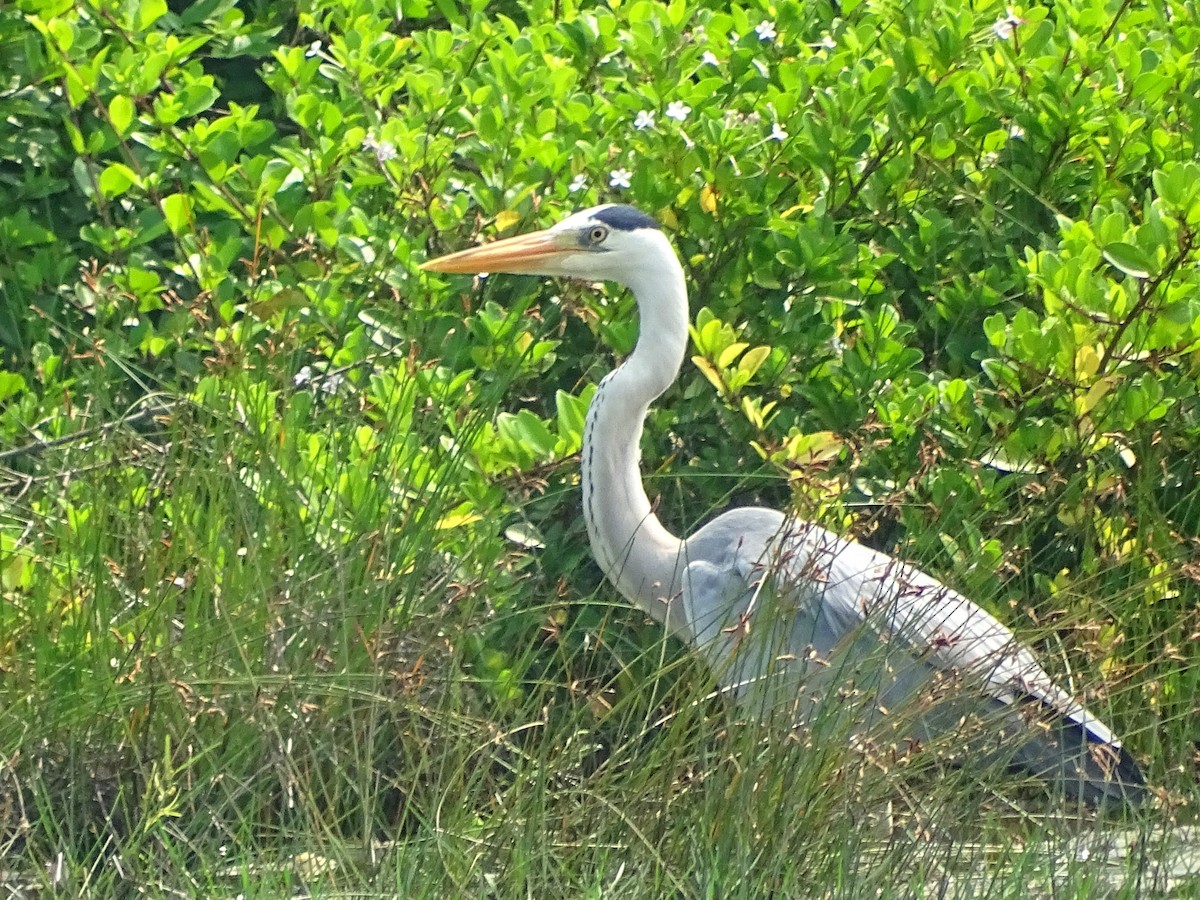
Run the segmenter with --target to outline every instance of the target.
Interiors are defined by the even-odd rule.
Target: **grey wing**
[[[925,573],[861,545],[845,541],[819,529],[810,529],[790,542],[804,547],[794,558],[806,567],[807,575],[795,571],[795,564],[786,567],[785,577],[794,583],[818,573],[822,583],[820,605],[830,610],[828,615],[850,629],[868,629],[880,642],[898,644],[911,658],[913,664],[943,675],[952,674],[956,680],[966,679],[991,699],[1008,707],[1031,699],[1082,727],[1096,740],[1119,747],[1119,742],[1111,730],[1053,681],[1028,648],[1008,628],[982,608]]]
[[[878,643],[877,636],[861,627],[864,619],[845,604],[830,601],[819,579],[797,579],[767,540],[757,545],[743,537],[736,542],[736,549],[711,559],[694,560],[687,565],[682,580],[682,604],[694,639],[720,686],[743,706],[752,703],[761,711],[793,721],[813,722],[815,711],[833,707],[827,701],[836,696],[844,724],[871,719],[870,705],[880,698],[879,691],[865,684],[862,661]],[[898,672],[909,673],[912,667],[900,665]]]
[[[697,643],[722,687],[744,704],[750,701],[796,720],[814,722],[817,710],[834,712],[819,719],[855,728],[889,720],[894,738],[915,737],[926,741],[948,733],[965,735],[968,718],[985,724],[964,749],[969,758],[1002,760],[1063,785],[1068,794],[1099,804],[1113,797],[1136,803],[1144,792],[1140,773],[1111,730],[1052,680],[1027,647],[991,614],[921,571],[814,526],[794,522],[771,539],[736,543],[736,550],[689,563],[683,577],[683,606]],[[1097,745],[1109,755],[1095,755]]]

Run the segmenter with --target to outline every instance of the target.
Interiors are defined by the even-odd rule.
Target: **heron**
[[[581,449],[582,510],[593,555],[618,592],[701,655],[724,693],[763,712],[781,708],[795,723],[816,722],[824,715],[851,716],[855,728],[879,730],[894,721],[893,737],[911,742],[961,739],[965,761],[996,761],[1038,777],[1060,796],[1094,807],[1132,809],[1150,793],[1135,760],[1111,729],[1049,675],[1026,644],[989,612],[928,574],[906,563],[788,513],[754,506],[722,512],[689,536],[677,537],[659,521],[644,487],[640,471],[641,438],[648,409],[678,378],[688,342],[689,309],[685,273],[674,247],[655,218],[628,204],[605,204],[574,213],[547,229],[503,239],[429,260],[420,268],[437,273],[510,273],[617,283],[633,293],[639,316],[638,340],[629,356],[601,380],[587,411]]]

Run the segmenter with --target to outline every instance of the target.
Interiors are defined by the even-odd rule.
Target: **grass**
[[[1053,808],[1039,792],[965,770],[893,769],[886,756],[858,753],[840,739],[812,745],[735,719],[711,697],[704,671],[605,590],[567,604],[498,539],[446,551],[444,512],[462,456],[444,454],[435,469],[390,481],[376,474],[347,494],[362,461],[395,459],[430,435],[375,426],[370,457],[354,449],[363,439],[336,399],[315,414],[336,466],[318,483],[275,431],[262,428],[235,386],[224,412],[192,400],[160,405],[152,418],[30,453],[28,475],[11,471],[4,517],[26,529],[28,550],[6,562],[10,660],[0,721],[4,884],[10,894],[269,896],[789,896],[1142,896],[1148,885],[1176,886],[1196,841],[1167,826],[1189,818],[1195,804],[1181,741],[1192,723],[1175,712],[1154,737],[1137,733],[1154,719],[1134,710],[1145,683],[1136,673],[1103,709],[1150,758],[1150,771],[1171,798],[1136,821],[1137,847],[1107,852],[1104,840],[1128,840],[1118,826]],[[508,670],[490,670],[487,648],[506,640]],[[1154,645],[1146,634],[1132,640],[1140,658]]]

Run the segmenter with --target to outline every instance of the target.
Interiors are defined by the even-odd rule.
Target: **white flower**
[[[760,41],[773,41],[777,36],[777,31],[774,23],[768,20],[764,20],[754,29]]]
[[[819,46],[831,50],[837,48],[837,43],[831,35],[827,33],[819,43]]]
[[[390,142],[386,141],[379,141],[369,135],[363,139],[362,144],[363,148],[373,151],[379,163],[382,164],[397,157],[396,147]]]
[[[305,53],[305,58],[311,58],[319,56],[322,51],[322,42],[319,40],[315,40],[310,44]]]
[[[774,122],[770,136],[770,139],[781,142],[787,139],[788,133],[780,126],[778,122]]]
[[[1016,16],[1010,7],[1005,16],[999,19],[993,24],[992,29],[993,33],[997,39],[1004,40],[1011,38],[1014,33],[1017,26],[1024,23],[1024,19]]]
[[[665,112],[666,117],[682,123],[691,112],[691,108],[681,101],[673,101],[669,103]]]
[[[632,172],[624,168],[619,168],[611,172],[609,182],[610,187],[622,189],[628,189],[631,185]]]
[[[568,187],[568,193],[574,193],[584,190],[587,186],[587,181],[586,176],[582,173],[575,176]]]
[[[1008,133],[1011,139],[1018,140],[1024,139],[1025,135],[1025,130],[1020,125],[1014,124],[1009,127]]]
[[[344,376],[338,373],[334,373],[326,377],[320,384],[320,390],[327,394],[335,394],[338,392],[345,380]]]
[[[635,129],[642,130],[655,127],[655,112],[647,110],[643,110],[638,112],[634,122]]]
[[[293,380],[294,385],[298,387],[303,386],[312,380],[313,374],[312,366],[305,365],[294,375]]]
[[[709,65],[719,67],[720,63],[717,57],[710,51],[705,51],[702,56],[701,61],[702,65]]]

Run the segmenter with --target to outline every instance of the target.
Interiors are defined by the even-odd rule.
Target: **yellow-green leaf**
[[[111,101],[108,108],[108,112],[111,123],[118,136],[123,137],[128,131],[134,116],[134,106],[132,100],[127,95],[117,95]]]
[[[748,351],[738,363],[739,370],[752,377],[770,355],[771,348],[767,346],[757,346]]]
[[[0,371],[0,401],[3,401],[26,390],[27,386],[25,379],[21,375],[5,371]]]
[[[1083,397],[1077,401],[1077,412],[1080,416],[1089,414],[1096,406],[1111,390],[1115,382],[1114,378],[1106,377],[1097,380]]]
[[[497,231],[504,231],[512,227],[520,221],[521,215],[515,211],[511,210],[505,210],[497,214],[495,221]]]
[[[137,11],[137,26],[139,30],[145,31],[168,11],[166,0],[139,0],[135,7]]]
[[[717,366],[722,369],[731,366],[734,362],[750,345],[745,342],[736,342],[726,347],[719,355],[717,359]]]
[[[476,513],[465,511],[461,508],[444,516],[437,522],[436,527],[439,530],[445,530],[454,529],[466,526],[482,520],[482,517]]]
[[[692,357],[692,361],[701,372],[722,394],[726,394],[726,387],[722,378],[718,370],[706,358],[697,355]]]
[[[1100,361],[1100,356],[1095,347],[1091,345],[1085,345],[1078,348],[1075,357],[1075,367],[1076,377],[1082,381],[1086,381],[1096,374],[1099,369]]]
[[[122,163],[110,163],[101,174],[98,181],[99,189],[104,196],[110,198],[119,196],[127,191],[133,185],[139,183],[138,175],[129,167]]]
[[[191,198],[185,194],[172,194],[163,198],[162,203],[163,214],[169,228],[173,233],[178,234],[191,230],[192,224],[192,207]]]

